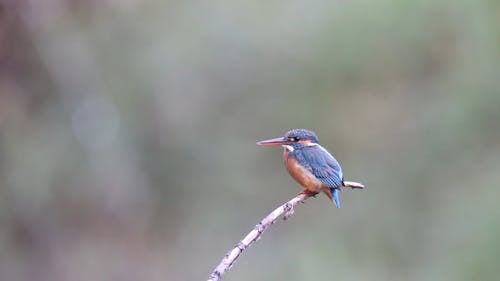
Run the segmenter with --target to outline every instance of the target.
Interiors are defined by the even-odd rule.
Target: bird
[[[339,192],[342,187],[350,187],[353,189],[362,189],[366,187],[361,183],[349,181],[345,181],[340,163],[335,158],[332,154],[327,151],[324,147],[320,145],[318,137],[315,132],[305,129],[292,129],[287,132],[281,137],[264,140],[257,142],[257,145],[268,146],[281,146],[284,148],[283,153],[284,164],[291,177],[301,185],[304,189],[301,193],[313,196],[321,192],[325,193],[330,200],[335,203],[337,208],[341,207]]]

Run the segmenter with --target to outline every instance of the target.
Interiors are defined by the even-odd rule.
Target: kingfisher
[[[337,208],[341,207],[339,196],[339,192],[342,187],[349,187],[359,189],[363,189],[364,185],[358,182],[344,181],[342,169],[338,161],[324,147],[319,144],[319,140],[316,134],[312,131],[305,129],[293,129],[285,133],[283,137],[269,139],[257,142],[257,145],[272,146],[280,146],[284,147],[283,158],[285,166],[289,173],[304,189],[301,193],[314,196],[320,192],[325,193],[328,198],[334,202]]]

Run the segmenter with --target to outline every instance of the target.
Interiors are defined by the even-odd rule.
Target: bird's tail
[[[343,181],[343,185],[346,187],[350,187],[354,189],[355,188],[362,189],[366,187],[362,184],[357,182],[347,181]]]
[[[332,194],[332,198],[337,208],[341,208],[341,205],[339,195],[339,189],[337,188],[332,188],[331,190]]]

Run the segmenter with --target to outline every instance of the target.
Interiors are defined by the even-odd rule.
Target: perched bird
[[[257,142],[258,145],[273,146],[282,146],[284,149],[283,157],[285,166],[291,176],[301,185],[305,188],[303,193],[313,196],[322,191],[336,204],[337,208],[341,207],[339,196],[339,191],[341,187],[364,188],[363,184],[356,182],[344,181],[342,170],[338,161],[324,148],[319,144],[319,140],[317,136],[314,132],[304,129],[292,129],[282,137],[265,140]]]

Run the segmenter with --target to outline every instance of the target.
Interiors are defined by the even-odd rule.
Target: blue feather
[[[335,188],[332,189],[332,193],[333,201],[334,201],[337,208],[341,208],[341,205],[339,195],[339,189]]]
[[[342,170],[338,162],[329,152],[319,145],[309,146],[300,148],[302,149],[297,149],[292,152],[296,158],[299,163],[311,172],[320,180],[328,186],[334,188],[342,186],[343,177]]]
[[[289,157],[294,157],[299,163],[302,166],[309,171],[319,180],[329,187],[330,187],[332,194],[332,198],[337,208],[341,207],[339,192],[339,187],[343,186],[343,175],[341,167],[339,163],[328,151],[318,144],[309,146],[297,144],[294,150],[290,152]]]

